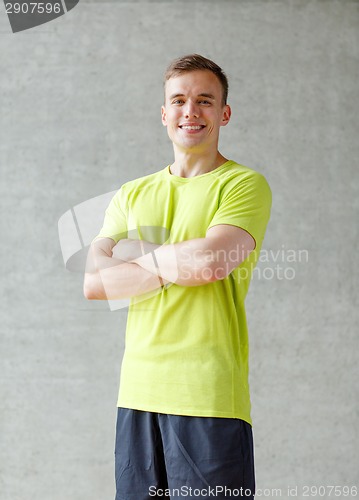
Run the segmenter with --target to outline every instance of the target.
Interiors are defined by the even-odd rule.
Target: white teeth
[[[181,128],[189,130],[199,130],[203,127],[201,126],[182,126]]]

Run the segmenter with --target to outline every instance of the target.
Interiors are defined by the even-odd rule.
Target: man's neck
[[[203,153],[199,155],[180,152],[175,152],[175,161],[170,167],[171,174],[181,177],[193,177],[207,173],[217,168],[228,161],[228,160],[219,153],[217,150],[216,153],[207,155]]]

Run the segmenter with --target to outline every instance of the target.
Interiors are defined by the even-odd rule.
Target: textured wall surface
[[[280,488],[282,497],[287,498],[287,485],[297,486],[299,499],[303,485],[354,485],[358,479],[358,320],[356,251],[358,246],[358,159],[359,3],[355,1],[304,1],[112,2],[81,2],[69,14],[31,30],[12,34],[2,6],[0,18],[1,82],[1,259],[0,496],[2,500],[108,500],[114,496],[113,456],[117,393],[127,311],[123,308],[111,312],[107,303],[86,301],[82,294],[82,274],[65,270],[58,234],[58,220],[72,207],[118,188],[123,182],[159,170],[172,161],[172,147],[161,124],[162,72],[172,57],[197,51],[221,64],[230,78],[231,123],[222,131],[220,150],[224,155],[265,174],[274,193],[272,214],[263,247],[263,254],[248,295],[247,310],[251,344],[250,377],[258,488]]]

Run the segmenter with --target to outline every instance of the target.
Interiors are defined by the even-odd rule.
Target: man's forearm
[[[215,262],[215,253],[211,250],[208,238],[198,238],[177,243],[159,246],[153,251],[130,261],[136,263],[144,269],[154,274],[158,274],[164,279],[183,286],[199,286],[219,279],[219,275],[215,276],[213,272],[213,265]]]
[[[85,273],[84,288],[84,294],[88,299],[97,300],[117,300],[141,295],[159,288],[164,284],[169,282],[166,280],[160,280],[158,276],[144,269],[135,263],[129,263],[107,256],[101,256],[96,258],[96,269],[92,268]]]

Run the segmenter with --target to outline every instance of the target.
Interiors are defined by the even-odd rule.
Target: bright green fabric
[[[117,241],[125,237],[135,238],[138,233],[140,238],[157,243],[174,243],[205,236],[208,228],[218,224],[229,224],[241,227],[250,233],[256,241],[256,248],[246,260],[224,279],[200,286],[188,287],[172,284],[154,293],[146,294],[147,300],[131,299],[127,323],[125,352],[122,365],[118,406],[142,410],[181,415],[239,418],[251,423],[248,378],[248,337],[244,302],[253,268],[256,264],[270,214],[271,202],[271,191],[264,176],[231,160],[214,170],[191,178],[183,178],[171,174],[168,166],[160,171],[126,183],[117,192],[107,208],[103,227],[97,237],[109,237]]]

